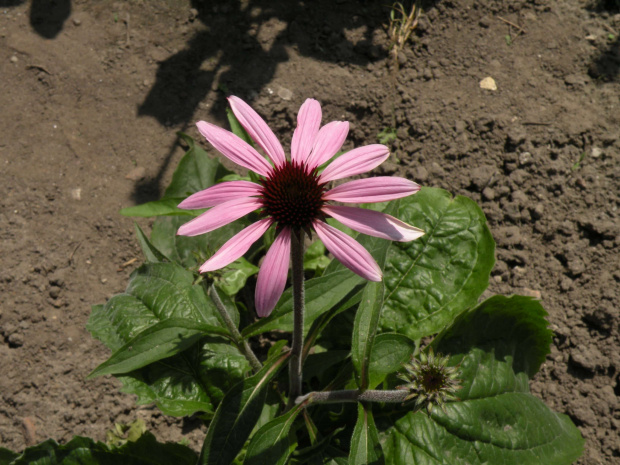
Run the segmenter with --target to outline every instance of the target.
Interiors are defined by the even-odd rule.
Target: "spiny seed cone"
[[[415,399],[415,409],[427,408],[427,413],[431,413],[433,406],[437,405],[444,410],[444,404],[449,401],[458,400],[455,394],[461,387],[460,373],[459,366],[448,366],[449,356],[435,355],[431,347],[427,353],[421,352],[418,359],[412,356],[410,363],[402,365],[406,372],[399,373],[398,377],[407,383],[398,387],[398,389],[409,390],[409,394],[404,400]]]

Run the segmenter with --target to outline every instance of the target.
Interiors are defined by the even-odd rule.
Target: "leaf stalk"
[[[239,348],[250,364],[254,373],[257,373],[262,367],[262,365],[252,350],[247,341],[243,338],[229,314],[216,289],[215,285],[211,285],[207,292],[214,303],[227,328],[231,334],[235,343]]]

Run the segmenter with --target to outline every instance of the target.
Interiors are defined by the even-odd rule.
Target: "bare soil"
[[[102,440],[115,423],[142,418],[158,438],[200,445],[205,433],[198,420],[167,418],[151,407],[135,407],[133,397],[119,392],[120,383],[110,377],[86,381],[84,377],[110,354],[84,330],[92,306],[125,289],[129,275],[142,259],[133,234],[133,220],[117,214],[120,208],[159,198],[183,152],[175,133],[182,130],[199,139],[193,123],[201,118],[225,126],[225,96],[235,94],[251,102],[287,144],[290,140],[297,110],[305,98],[314,97],[323,103],[324,120],[345,119],[352,123],[346,148],[377,142],[379,133],[394,126],[393,156],[382,170],[471,197],[482,205],[497,243],[497,260],[489,293],[523,293],[541,298],[556,336],[546,363],[530,388],[555,410],[570,415],[588,441],[580,464],[620,464],[620,339],[619,334],[620,228],[618,207],[620,199],[620,13],[616,0],[443,0],[425,3],[425,13],[409,44],[398,54],[398,70],[390,58],[386,27],[389,11],[381,1],[168,0],[98,1],[76,0],[0,0],[0,445],[16,450],[50,437],[63,442],[77,434]],[[481,89],[480,80],[493,77],[498,90]]]

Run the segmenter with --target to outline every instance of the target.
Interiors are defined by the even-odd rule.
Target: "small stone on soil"
[[[293,92],[290,90],[284,87],[280,87],[277,93],[280,98],[287,101],[291,100],[293,96]]]
[[[8,342],[10,347],[14,347],[14,348],[23,346],[24,342],[24,338],[23,334],[19,333],[12,333],[8,338]]]
[[[528,288],[523,288],[522,291],[523,295],[536,298],[537,299],[541,299],[542,296],[541,291],[537,290],[530,289]]]
[[[125,177],[125,178],[129,180],[136,181],[143,179],[145,177],[146,171],[144,167],[142,167],[138,166],[131,170]]]
[[[604,154],[603,150],[597,147],[593,147],[591,151],[591,155],[593,158],[597,158]]]
[[[497,90],[497,86],[495,80],[491,77],[486,77],[480,81],[480,88],[486,90],[495,91]]]

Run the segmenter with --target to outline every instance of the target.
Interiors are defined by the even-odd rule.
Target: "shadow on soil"
[[[604,82],[615,81],[619,79],[620,75],[620,30],[615,31],[609,27],[608,34],[608,42],[606,47],[600,50],[598,57],[591,62],[588,71],[590,76],[594,79]],[[589,7],[590,11],[600,14],[620,14],[620,0],[599,0]]]
[[[32,0],[30,8],[30,23],[34,31],[39,35],[47,39],[54,39],[62,30],[65,22],[69,17],[71,13],[71,0]],[[25,0],[0,0],[0,8],[5,7],[13,7],[25,3]]]
[[[325,62],[363,65],[386,55],[386,50],[372,44],[374,31],[388,18],[388,8],[380,1],[346,1],[321,0],[311,4],[295,1],[287,2],[285,9],[277,0],[250,0],[245,6],[238,0],[201,1],[192,0],[192,5],[205,28],[197,32],[189,39],[185,48],[161,63],[156,75],[156,81],[138,110],[138,115],[155,117],[160,124],[168,126],[179,125],[184,130],[192,124],[197,107],[210,91],[217,91],[217,100],[209,111],[221,120],[225,118],[226,97],[234,93],[251,102],[273,78],[278,65],[289,60],[291,51]],[[137,184],[132,199],[141,202],[158,199],[161,193],[160,182],[176,148],[176,142],[170,149],[156,176]],[[363,40],[353,43],[346,38],[345,30],[365,28]]]

